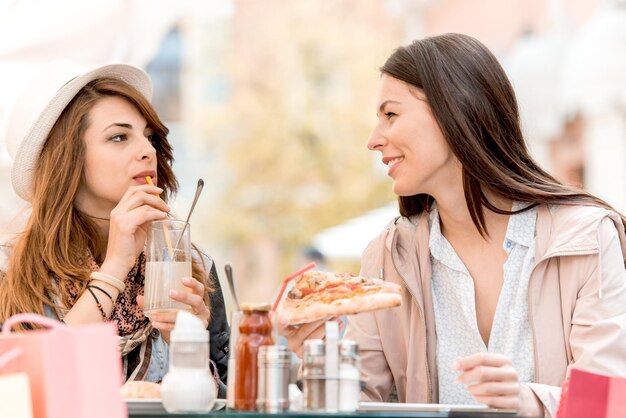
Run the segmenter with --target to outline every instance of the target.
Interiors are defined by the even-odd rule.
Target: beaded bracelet
[[[105,321],[107,320],[107,316],[94,291],[88,286],[87,289],[91,294],[95,301],[99,310],[103,321]]]
[[[125,283],[121,280],[111,275],[103,273],[98,271],[95,271],[90,274],[90,278],[93,280],[98,280],[108,284],[116,288],[121,293],[125,288]]]

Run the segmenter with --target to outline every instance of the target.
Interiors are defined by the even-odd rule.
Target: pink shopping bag
[[[562,391],[557,418],[626,418],[626,379],[622,378],[605,376],[579,370],[572,369],[570,377],[562,386]]]
[[[120,388],[122,383],[121,364],[115,325],[111,323],[92,324],[73,327],[68,327],[58,321],[34,314],[18,314],[8,319],[3,326],[0,338],[0,353],[20,347],[22,354],[3,368],[3,373],[25,372],[30,379],[33,411],[33,418],[127,418],[126,406],[121,397]],[[11,332],[11,328],[17,323],[36,323],[50,328],[48,329],[25,332]]]

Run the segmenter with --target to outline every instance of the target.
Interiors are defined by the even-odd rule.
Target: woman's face
[[[440,188],[450,184],[459,178],[461,165],[458,160],[450,150],[426,100],[425,94],[421,90],[383,73],[380,83],[377,105],[377,114],[379,121],[368,141],[368,148],[373,151],[380,151],[382,155],[382,163],[388,166],[388,174],[393,180],[393,192],[400,196],[409,196],[423,193],[435,196]]]
[[[99,99],[88,114],[88,125],[83,138],[85,145],[85,162],[84,175],[75,200],[75,206],[89,215],[108,217],[109,213],[118,203],[129,187],[146,183],[145,176],[150,176],[157,185],[157,155],[150,138],[152,133],[145,119],[135,106],[125,99],[117,96],[112,96]]]

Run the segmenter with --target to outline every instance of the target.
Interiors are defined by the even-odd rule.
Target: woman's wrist
[[[123,283],[125,283],[128,273],[130,269],[126,269],[125,267],[121,267],[114,263],[105,260],[98,272],[108,276],[110,276],[118,280]],[[95,276],[94,279],[98,279]]]
[[[534,417],[539,417],[544,416],[544,410],[543,405],[532,389],[527,385],[522,383],[520,384],[519,395],[520,404],[518,414],[519,416]]]

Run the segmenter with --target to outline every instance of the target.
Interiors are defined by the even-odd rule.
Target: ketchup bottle
[[[269,315],[270,305],[266,303],[262,304],[244,304],[240,307],[244,313],[239,325],[239,330],[240,334],[236,346],[236,356],[237,362],[235,380],[235,395],[234,408],[237,410],[250,411],[255,411],[256,407],[258,372],[257,357],[260,346],[275,344],[272,338],[272,324]]]

